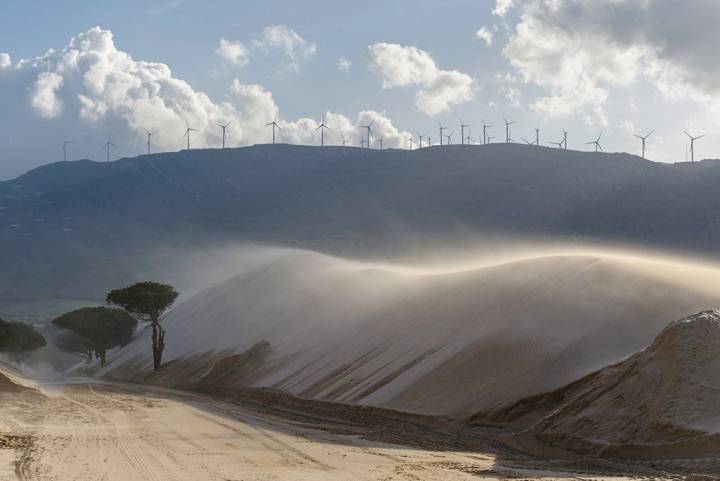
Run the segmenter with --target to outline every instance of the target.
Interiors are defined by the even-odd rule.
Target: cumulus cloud
[[[308,59],[315,55],[317,48],[315,43],[307,41],[303,38],[293,29],[283,25],[271,25],[264,28],[262,32],[262,39],[256,41],[256,45],[265,49],[276,49],[283,52],[286,60],[286,67],[291,70],[299,70],[299,60],[303,58]]]
[[[504,17],[508,12],[514,5],[514,0],[496,0],[496,4],[493,10],[493,14],[502,17]]]
[[[121,128],[136,138],[139,145],[145,140],[145,129],[160,131],[153,138],[153,147],[158,150],[176,150],[184,145],[182,134],[187,122],[199,132],[193,132],[191,147],[217,147],[222,134],[215,122],[232,122],[227,131],[229,145],[242,145],[269,141],[272,132],[264,126],[280,112],[271,92],[260,85],[242,83],[237,79],[232,82],[223,101],[213,101],[209,96],[174,76],[166,64],[138,60],[116,47],[111,31],[96,27],[74,37],[62,51],[49,50],[44,56],[18,61],[0,83],[0,92],[22,99],[26,95],[33,111],[40,119],[57,119],[67,126],[76,120],[88,126],[111,124],[118,135]],[[348,139],[359,139],[358,122],[375,119],[374,130],[385,138],[385,146],[401,147],[403,137],[410,134],[399,130],[381,113],[363,110],[354,121],[342,114],[326,112],[326,123],[334,130],[327,135],[326,144],[341,144],[343,135]],[[318,119],[301,118],[296,120],[277,120],[281,126],[280,141],[307,144],[319,144]]]
[[[707,102],[720,92],[720,64],[709,60],[715,56],[714,47],[720,40],[720,32],[716,27],[720,19],[720,3],[709,1],[686,2],[681,5],[672,0],[657,0],[600,2],[593,0],[527,0],[522,5],[522,14],[503,52],[527,82],[544,87],[549,93],[535,102],[533,108],[547,116],[564,116],[581,110],[606,123],[604,108],[611,87],[628,87],[640,81],[647,81],[668,97],[687,98]],[[496,10],[503,10],[498,0]]]
[[[486,26],[482,26],[481,28],[477,30],[475,35],[476,39],[484,41],[487,46],[492,46],[494,39],[494,33],[491,29]]]
[[[416,93],[416,106],[428,115],[435,115],[449,110],[452,106],[472,101],[475,91],[475,84],[473,78],[466,74],[455,70],[440,70],[430,55],[417,47],[386,43],[377,43],[369,47],[369,61],[371,69],[378,71],[382,78],[382,89],[389,89],[397,87],[418,86]]]
[[[10,55],[6,53],[0,53],[0,70],[4,70],[8,69],[12,67],[12,63]]]
[[[31,96],[31,104],[35,111],[43,118],[50,119],[57,117],[62,111],[64,105],[61,99],[58,97],[57,92],[63,85],[63,77],[55,72],[43,72],[38,75]]]
[[[224,60],[232,64],[243,66],[248,64],[249,60],[249,52],[243,43],[226,40],[225,38],[221,38],[215,53]]]
[[[343,73],[349,73],[349,72],[351,68],[351,61],[344,57],[339,58],[339,59],[337,63],[337,70]]]

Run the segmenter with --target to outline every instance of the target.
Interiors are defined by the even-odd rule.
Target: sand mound
[[[505,411],[506,421],[518,416],[526,416],[534,410],[549,413],[535,425],[514,437],[514,441],[521,444],[536,440],[544,444],[589,454],[636,458],[673,457],[682,458],[720,454],[720,310],[702,312],[669,324],[648,348],[615,365],[605,368],[562,390],[519,403]]]
[[[668,321],[720,302],[719,294],[706,288],[720,280],[718,272],[711,283],[694,268],[676,268],[671,275],[648,267],[648,262],[613,257],[577,255],[538,257],[486,267],[430,273],[357,264],[309,252],[284,252],[271,255],[251,269],[182,303],[167,318],[166,365],[159,374],[151,374],[148,331],[110,359],[109,365],[97,374],[132,380],[145,379],[170,386],[244,386],[269,387],[307,398],[375,406],[429,414],[469,415],[479,410],[488,410],[539,393],[558,388],[625,357],[648,345]]]

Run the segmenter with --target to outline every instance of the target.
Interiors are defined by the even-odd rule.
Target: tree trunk
[[[152,342],[153,358],[154,370],[158,371],[161,365],[162,355],[165,345],[164,340],[165,332],[158,320],[152,320],[152,327],[153,330],[152,335]]]

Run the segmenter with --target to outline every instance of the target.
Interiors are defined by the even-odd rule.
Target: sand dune
[[[252,268],[183,302],[167,318],[166,366],[159,374],[151,375],[148,332],[144,332],[129,346],[112,356],[110,364],[96,374],[125,379],[141,379],[172,386],[202,385],[226,388],[234,386],[260,386],[276,388],[302,397],[385,407],[430,414],[461,415],[492,409],[531,395],[558,388],[646,347],[668,321],[717,304],[720,296],[710,288],[720,280],[720,271],[644,257],[603,253],[538,256],[494,265],[471,265],[461,269],[425,271],[355,263],[309,252],[277,251]]]
[[[592,374],[581,380],[555,392],[524,401],[492,413],[488,417],[516,424],[522,418],[537,417],[538,421],[508,439],[510,443],[541,452],[552,446],[593,455],[632,458],[658,458],[662,459],[703,457],[720,454],[720,379],[717,374],[720,369],[720,310],[705,311],[671,323],[662,331],[649,347],[621,362]]]

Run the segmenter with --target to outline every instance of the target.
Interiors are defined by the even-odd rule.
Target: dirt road
[[[27,394],[3,398],[0,404],[0,443],[0,479],[43,480],[120,480],[124,481],[239,480],[391,480],[566,479],[638,479],[556,471],[531,466],[503,465],[492,453],[426,450],[364,439],[351,430],[317,428],[317,419],[309,421],[296,416],[286,418],[203,396],[132,385],[101,383],[84,379],[52,379],[40,382],[38,387],[43,395]]]

